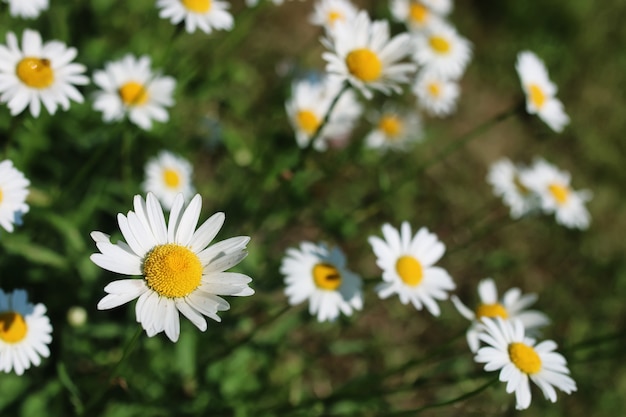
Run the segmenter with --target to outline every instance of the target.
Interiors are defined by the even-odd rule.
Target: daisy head
[[[507,158],[502,158],[491,165],[487,178],[488,183],[492,185],[494,194],[502,198],[503,202],[510,208],[510,214],[512,218],[517,219],[539,208],[540,201],[535,193],[522,182],[522,174],[527,169],[515,165]]]
[[[152,119],[164,123],[170,118],[165,108],[174,105],[173,94],[175,86],[175,80],[171,77],[158,75],[151,70],[151,62],[149,57],[145,56],[137,58],[129,54],[120,60],[107,63],[104,70],[94,71],[94,82],[101,90],[96,93],[93,108],[98,111],[102,111],[104,122],[118,121],[123,119],[126,114],[130,121],[142,128],[147,130],[152,127]]]
[[[186,202],[195,192],[194,188],[191,182],[191,178],[193,170],[192,166],[187,160],[168,151],[161,151],[157,156],[149,160],[145,167],[145,180],[143,184],[143,190],[147,193],[153,193],[159,200],[165,209],[170,210],[177,195],[182,193]]]
[[[27,292],[23,290],[15,290],[11,293],[6,293],[0,289],[0,369],[7,374],[13,370],[17,375],[21,375],[32,365],[39,366],[41,362],[41,357],[48,357],[50,353],[48,346],[51,342],[52,327],[46,314],[46,307],[41,303],[34,305],[28,302]]]
[[[531,394],[529,380],[533,381],[541,390],[546,398],[555,403],[557,398],[555,387],[568,394],[577,390],[575,381],[570,377],[565,358],[555,351],[557,344],[549,339],[538,344],[531,339],[526,338],[524,326],[520,320],[504,320],[499,317],[495,319],[484,318],[480,326],[479,338],[488,346],[480,348],[474,358],[476,362],[485,364],[483,368],[487,371],[500,370],[499,380],[507,383],[506,388],[507,393],[515,392],[517,409],[525,409],[529,407],[531,400]]]
[[[198,193],[185,209],[182,193],[175,198],[167,223],[157,198],[150,192],[145,200],[137,194],[134,199],[134,211],[129,211],[127,216],[118,213],[118,223],[125,242],[112,243],[109,236],[100,232],[91,232],[99,252],[91,255],[91,260],[103,269],[120,274],[140,277],[113,281],[103,288],[107,294],[97,305],[100,310],[110,309],[137,299],[135,310],[136,318],[150,337],[164,331],[168,338],[174,342],[178,340],[180,331],[179,312],[202,331],[208,328],[204,315],[219,322],[218,311],[227,311],[231,305],[220,296],[249,296],[255,292],[247,285],[252,279],[244,274],[225,271],[239,263],[247,254],[245,249],[249,240],[247,236],[234,237],[209,245],[224,223],[224,213],[216,213],[196,229],[201,209],[202,200]]]
[[[384,282],[376,287],[379,297],[384,299],[394,294],[398,294],[400,301],[404,304],[412,303],[416,309],[421,310],[424,305],[428,311],[436,317],[441,313],[436,300],[444,300],[448,298],[448,292],[454,289],[455,285],[449,274],[442,268],[433,265],[443,256],[446,247],[436,236],[423,227],[413,236],[408,222],[403,222],[399,231],[388,224],[383,225],[382,229],[384,240],[375,236],[369,237],[369,241],[377,258],[376,264],[383,270],[383,278]]]
[[[450,115],[456,111],[457,101],[460,94],[460,89],[459,84],[455,81],[443,76],[437,72],[425,69],[420,71],[412,87],[412,93],[416,96],[418,106],[424,110],[428,115],[438,117],[444,117]]]
[[[280,271],[285,277],[286,293],[290,305],[295,305],[309,299],[309,311],[311,315],[316,315],[319,322],[334,321],[341,313],[350,316],[354,310],[360,310],[362,306],[362,297],[361,290],[362,282],[360,277],[347,269],[345,256],[339,248],[335,247],[331,249],[322,243],[317,245],[309,242],[302,242],[299,249],[290,248],[282,261]]]
[[[322,42],[332,52],[324,52],[323,57],[327,62],[326,71],[342,80],[346,80],[352,85],[360,90],[367,99],[373,98],[372,90],[377,90],[386,94],[397,93],[401,92],[400,84],[409,82],[409,75],[415,71],[415,65],[407,62],[399,62],[411,53],[412,44],[409,33],[402,33],[390,39],[388,21],[371,21],[366,11],[360,11],[355,18],[342,22],[337,22],[336,27]]]
[[[451,12],[453,8],[453,4],[452,0],[420,0],[424,5],[434,12],[442,16],[446,16]]]
[[[426,31],[415,35],[415,45],[413,57],[417,63],[428,70],[432,70],[444,77],[455,79],[461,77],[472,56],[472,50],[471,43],[466,39],[458,34],[455,28],[446,23],[440,22],[436,24],[430,25]]]
[[[82,103],[84,98],[74,85],[88,85],[89,79],[83,74],[86,70],[85,66],[71,62],[77,56],[77,50],[67,46],[59,41],[51,41],[43,43],[41,36],[37,31],[27,29],[23,32],[22,41],[22,48],[20,49],[16,35],[12,32],[6,34],[7,45],[0,45],[0,102],[7,103],[12,115],[17,115],[28,107],[34,118],[39,116],[42,104],[50,114],[54,114],[59,106],[64,110],[70,109],[70,100]]]
[[[330,32],[334,29],[336,23],[342,21],[344,22],[355,18],[358,10],[349,0],[318,0],[315,4],[313,12],[309,19],[312,24],[323,27]]]
[[[528,113],[532,114],[536,114],[553,130],[560,133],[570,121],[569,116],[565,113],[562,102],[556,98],[557,88],[550,80],[544,63],[533,53],[529,51],[523,51],[518,54],[516,65],[516,69],[526,96],[526,108]]]
[[[512,288],[506,291],[501,300],[498,297],[497,290],[494,282],[490,277],[481,281],[478,286],[478,291],[480,302],[476,308],[472,310],[462,303],[458,297],[452,295],[451,299],[459,312],[462,315],[467,319],[473,321],[466,335],[468,344],[472,353],[478,350],[480,342],[478,336],[479,332],[478,327],[481,320],[486,317],[491,318],[499,317],[503,319],[510,320],[517,319],[521,321],[527,331],[533,331],[548,324],[549,320],[546,315],[538,311],[526,309],[537,300],[537,296],[533,294],[522,295],[521,290],[517,288]]]
[[[217,0],[157,0],[157,7],[160,9],[159,16],[164,19],[169,19],[172,24],[178,24],[184,20],[185,24],[185,28],[188,33],[193,33],[197,28],[208,34],[215,30],[231,30],[234,24],[234,20],[232,15],[226,10],[231,6],[228,2]]]
[[[29,207],[25,202],[29,192],[28,188],[30,181],[24,177],[23,173],[14,168],[12,161],[8,160],[0,161],[0,224],[6,231],[11,232],[14,230],[14,224],[21,222],[21,216],[29,211]]]
[[[48,10],[49,6],[49,0],[3,0],[4,2],[9,4],[9,11],[12,17],[18,17],[28,19],[34,19],[38,17],[42,11]]]
[[[429,7],[425,1],[419,0],[392,0],[390,4],[390,8],[392,16],[395,20],[404,23],[407,27],[413,31],[421,31],[426,29],[434,23],[442,21],[440,15],[430,7]]]
[[[413,111],[399,111],[390,109],[378,114],[374,121],[375,125],[373,129],[365,138],[365,145],[369,148],[376,148],[382,150],[386,150],[391,149],[400,151],[409,149],[411,145],[422,140],[423,136],[421,121],[419,114]]]

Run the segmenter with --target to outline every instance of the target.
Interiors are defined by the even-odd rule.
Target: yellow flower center
[[[440,97],[441,91],[441,87],[439,83],[433,82],[428,84],[427,88],[430,95],[436,98]]]
[[[181,178],[179,174],[176,170],[170,168],[166,168],[163,172],[163,180],[168,188],[178,188],[181,182]]]
[[[387,116],[383,116],[380,121],[378,128],[389,138],[395,138],[401,133],[402,129],[402,122],[398,117],[391,115]]]
[[[546,96],[543,91],[539,86],[535,84],[528,85],[528,88],[530,97],[530,101],[534,104],[533,105],[539,109],[543,106],[546,100]]]
[[[124,104],[128,106],[135,106],[142,105],[146,103],[149,97],[148,93],[142,84],[132,81],[126,83],[121,87],[119,88],[118,92]]]
[[[49,87],[54,81],[54,71],[51,67],[51,64],[49,60],[44,58],[26,57],[19,61],[16,67],[16,75],[23,83],[32,88],[43,89]]]
[[[570,192],[568,187],[558,184],[549,184],[548,188],[550,192],[556,200],[558,204],[563,204],[567,201]]]
[[[366,48],[362,48],[351,51],[346,58],[346,62],[349,72],[354,76],[364,82],[373,82],[380,78],[382,71],[382,63],[376,53]]]
[[[333,26],[337,20],[345,20],[344,14],[339,11],[335,10],[331,10],[328,14],[327,16],[328,20],[330,26]]]
[[[477,320],[482,318],[487,317],[491,318],[500,317],[506,320],[508,317],[508,313],[504,306],[499,303],[492,304],[482,304],[478,306],[475,312]]]
[[[21,314],[11,311],[0,313],[0,340],[1,340],[7,343],[18,343],[26,337],[28,328],[23,316]]]
[[[0,203],[2,202],[3,198],[3,194],[1,188],[0,190]]]
[[[428,17],[428,9],[423,5],[419,3],[411,3],[409,11],[409,15],[412,20],[421,24],[425,23],[425,22]]]
[[[409,286],[416,286],[420,284],[423,279],[423,268],[420,262],[412,256],[405,255],[397,259],[396,265],[396,271],[404,283]]]
[[[199,13],[206,13],[210,10],[211,6],[211,0],[180,0],[185,8],[192,12]]]
[[[302,110],[297,113],[296,117],[298,126],[306,133],[310,135],[314,134],[317,130],[321,122],[319,118],[311,111],[306,110]]]
[[[443,37],[439,36],[431,36],[429,39],[429,43],[432,49],[436,52],[440,54],[445,54],[449,52],[451,48],[451,46],[448,40]]]
[[[341,284],[342,279],[341,275],[337,269],[333,265],[326,263],[317,263],[313,268],[313,278],[315,283],[318,288],[326,290],[336,290]]]
[[[154,247],[146,256],[143,266],[143,271],[148,286],[162,296],[170,298],[175,298],[187,296],[197,288],[201,280],[203,269],[202,265],[197,255],[187,248],[176,244],[162,244]]]
[[[508,353],[511,360],[518,369],[527,374],[533,374],[540,371],[542,363],[540,358],[536,351],[531,347],[523,343],[515,342],[508,345]]]

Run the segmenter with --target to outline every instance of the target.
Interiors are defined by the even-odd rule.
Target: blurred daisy
[[[282,261],[280,272],[285,276],[286,292],[290,305],[295,305],[309,299],[309,311],[311,315],[317,315],[318,322],[329,321],[334,321],[341,313],[350,316],[354,310],[360,310],[363,304],[361,290],[362,282],[360,277],[347,269],[345,256],[339,248],[335,247],[330,249],[323,243],[318,245],[308,242],[302,242],[299,249],[290,248]]]
[[[419,31],[424,30],[434,23],[442,21],[441,20],[440,16],[429,7],[424,1],[416,0],[392,0],[390,4],[390,8],[392,16],[396,21],[402,22],[410,29],[414,31]]]
[[[451,12],[453,8],[453,4],[452,0],[421,0],[421,2],[434,12],[440,15],[445,16]]]
[[[529,188],[522,183],[521,174],[526,170],[513,164],[508,158],[502,158],[491,165],[487,178],[488,183],[492,185],[494,194],[502,198],[503,202],[510,208],[510,214],[512,218],[517,219],[539,208],[540,202],[536,194],[532,192]]]
[[[403,222],[399,231],[388,224],[383,225],[382,230],[385,240],[372,236],[368,240],[377,258],[376,264],[383,270],[383,277],[384,283],[377,286],[376,290],[380,298],[384,299],[397,292],[402,304],[412,303],[416,309],[421,310],[424,305],[429,312],[435,316],[440,315],[440,309],[435,300],[444,300],[448,298],[447,292],[454,289],[455,285],[449,274],[442,268],[433,266],[443,255],[445,251],[445,246],[436,236],[423,227],[413,236],[408,222]]]
[[[327,38],[322,39],[323,44],[333,52],[323,52],[323,57],[327,62],[326,71],[342,80],[347,80],[355,87],[359,89],[367,99],[371,99],[373,95],[372,90],[377,90],[387,94],[394,92],[398,93],[402,91],[399,84],[409,82],[409,75],[415,71],[415,64],[400,61],[411,53],[412,49],[411,39],[409,33],[402,33],[390,39],[388,21],[371,21],[366,11],[360,11],[354,19],[345,22],[337,21],[334,29]]]
[[[448,24],[439,21],[439,23],[430,25],[427,31],[416,35],[415,40],[415,45],[413,57],[418,64],[441,75],[450,79],[454,79],[459,78],[463,74],[472,54],[471,43],[466,39],[457,34],[456,30]]]
[[[358,10],[349,0],[318,0],[315,4],[313,12],[309,19],[312,24],[324,27],[327,30],[333,30],[336,22],[343,21],[343,22],[351,20],[355,18]]]
[[[554,387],[568,394],[577,390],[575,381],[570,377],[565,357],[553,351],[558,347],[554,341],[547,340],[535,345],[534,341],[525,337],[525,330],[522,321],[484,318],[481,325],[481,332],[478,337],[488,345],[479,349],[474,359],[477,363],[485,363],[484,370],[489,371],[500,370],[499,380],[507,383],[506,388],[507,393],[515,392],[517,409],[525,409],[529,407],[531,400],[531,395],[529,379],[541,389],[546,399],[556,403],[557,395]]]
[[[544,160],[540,158],[535,160],[532,166],[520,174],[520,179],[522,183],[539,196],[541,207],[545,213],[555,213],[557,223],[570,228],[587,229],[590,223],[590,216],[584,204],[592,199],[592,193],[588,190],[575,191],[570,186],[570,174],[555,167]]]
[[[475,310],[469,309],[466,305],[461,302],[459,298],[453,295],[451,299],[458,311],[462,315],[467,319],[473,321],[466,335],[468,344],[471,351],[475,353],[479,347],[479,331],[478,327],[481,320],[485,317],[492,318],[499,317],[503,319],[510,320],[517,319],[521,321],[527,331],[531,332],[548,324],[549,320],[546,315],[538,311],[525,309],[536,302],[537,298],[536,294],[527,294],[522,296],[521,290],[517,288],[512,288],[505,292],[502,301],[498,300],[497,290],[494,282],[490,277],[479,282],[478,289],[480,303]]]
[[[562,102],[556,98],[557,88],[550,80],[544,63],[534,53],[527,51],[523,51],[518,54],[516,65],[516,69],[521,81],[522,87],[526,95],[526,109],[529,114],[536,114],[553,130],[560,133],[570,121],[569,117],[564,111]]]
[[[9,3],[9,11],[11,16],[29,19],[34,19],[38,17],[42,11],[48,10],[49,6],[49,0],[4,0],[4,3]]]
[[[41,357],[48,357],[50,353],[48,346],[52,340],[51,334],[52,330],[49,319],[46,315],[46,307],[41,303],[34,305],[28,302],[28,296],[25,290],[18,289],[9,294],[0,289],[0,369],[7,374],[13,370],[17,375],[21,375],[32,365],[37,366],[41,365]]]
[[[460,89],[458,83],[447,78],[432,70],[421,70],[412,87],[412,91],[417,98],[418,106],[424,110],[429,116],[445,117],[455,112],[458,98],[460,94]]]
[[[229,303],[219,296],[249,296],[255,292],[247,285],[252,279],[244,274],[224,271],[238,264],[247,254],[245,248],[249,240],[246,236],[233,237],[209,246],[223,224],[225,217],[223,213],[216,213],[196,229],[201,209],[202,199],[198,193],[184,209],[183,195],[179,194],[174,201],[167,224],[157,198],[150,192],[145,200],[137,194],[134,199],[134,211],[129,211],[127,216],[118,213],[119,227],[126,242],[111,243],[109,236],[99,232],[91,232],[100,253],[91,254],[91,260],[103,269],[125,275],[139,275],[140,279],[125,279],[111,282],[104,289],[107,294],[97,305],[99,310],[111,309],[137,298],[135,309],[137,320],[151,337],[163,331],[171,341],[176,342],[180,332],[179,311],[203,332],[208,327],[203,315],[219,322],[218,311],[227,311],[230,307]]]
[[[159,200],[165,209],[170,210],[177,195],[182,193],[186,202],[195,192],[193,185],[191,183],[191,178],[193,170],[192,166],[187,160],[168,151],[161,151],[157,156],[149,160],[145,167],[145,180],[142,186],[145,193],[153,193]]]
[[[184,20],[186,31],[191,34],[198,28],[207,34],[212,32],[213,29],[218,30],[231,30],[234,24],[234,20],[232,15],[226,10],[231,6],[228,2],[217,0],[157,0],[157,7],[160,8],[159,17],[170,20],[172,24],[178,24]]]
[[[127,54],[123,59],[107,63],[104,70],[94,71],[94,83],[103,90],[96,93],[93,108],[98,111],[102,111],[104,122],[119,121],[128,113],[129,120],[143,129],[149,130],[152,126],[152,120],[166,122],[169,118],[168,114],[164,107],[173,106],[173,91],[175,87],[175,81],[172,77],[156,75],[150,68],[151,62],[149,57],[143,56],[138,59],[131,54]]]
[[[88,84],[89,80],[86,76],[82,75],[86,69],[83,65],[70,62],[77,56],[77,50],[67,46],[59,41],[51,41],[43,43],[40,35],[37,31],[26,29],[22,36],[22,49],[20,50],[16,36],[12,31],[6,34],[7,45],[0,45],[0,102],[7,103],[12,115],[17,115],[28,107],[34,118],[39,116],[42,104],[50,114],[55,114],[58,105],[64,110],[70,109],[70,100],[82,103],[84,98],[74,85],[81,85]]]
[[[422,130],[421,119],[417,113],[412,112],[386,111],[378,116],[375,127],[365,138],[365,145],[369,148],[375,148],[383,150],[391,149],[396,150],[406,150],[414,143],[421,141],[423,134]]]
[[[7,232],[13,232],[14,228],[13,224],[20,224],[21,220],[21,216],[29,211],[29,207],[25,202],[30,190],[26,189],[30,185],[30,181],[18,170],[14,167],[12,161],[5,160],[0,163],[0,224]]]

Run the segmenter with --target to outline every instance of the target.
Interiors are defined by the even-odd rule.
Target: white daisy
[[[143,56],[138,59],[131,54],[127,54],[123,59],[107,63],[104,70],[94,71],[94,83],[103,90],[96,93],[93,108],[103,113],[103,121],[108,122],[122,120],[127,113],[131,122],[146,130],[152,128],[152,119],[165,123],[169,118],[168,114],[164,107],[174,105],[173,92],[175,85],[175,81],[172,77],[156,75],[150,68],[151,62],[149,57]]]
[[[341,313],[350,316],[354,310],[361,310],[363,302],[361,291],[362,282],[360,277],[347,269],[345,256],[339,248],[335,247],[330,249],[323,243],[318,245],[308,242],[302,242],[299,249],[290,248],[282,261],[280,272],[285,275],[286,293],[290,305],[298,304],[308,299],[310,315],[317,315],[318,322],[329,321],[334,321]]]
[[[521,290],[517,288],[511,288],[504,293],[502,300],[498,300],[497,290],[494,282],[490,277],[479,282],[478,289],[480,303],[475,310],[471,310],[461,302],[459,298],[453,295],[451,299],[458,311],[462,315],[467,319],[473,321],[466,335],[468,344],[472,352],[476,352],[479,347],[479,331],[478,326],[483,317],[493,318],[498,317],[509,320],[517,319],[521,321],[527,331],[531,332],[548,324],[549,320],[545,314],[535,310],[525,310],[537,300],[536,294],[527,294],[522,296]]]
[[[41,365],[41,357],[48,357],[50,353],[48,346],[52,340],[51,334],[52,330],[49,319],[46,315],[46,307],[41,303],[34,305],[28,302],[28,296],[25,290],[18,289],[9,294],[0,289],[0,369],[7,374],[13,370],[17,375],[21,375],[32,365],[37,366]]]
[[[592,199],[592,193],[588,190],[575,191],[570,186],[570,173],[562,171],[539,157],[529,169],[520,174],[520,181],[539,196],[542,209],[546,213],[555,213],[557,223],[570,228],[587,229],[590,223],[590,215],[584,204]]]
[[[421,310],[424,305],[429,312],[435,316],[440,315],[440,309],[435,300],[444,300],[448,298],[447,292],[454,289],[455,285],[449,274],[442,268],[433,265],[442,257],[445,251],[445,245],[433,234],[423,227],[413,236],[408,222],[403,222],[399,231],[388,224],[383,225],[382,230],[385,240],[373,236],[368,239],[377,258],[376,264],[383,270],[383,278],[385,282],[377,286],[376,290],[380,298],[385,299],[396,292],[403,304],[412,303],[416,309]]]
[[[508,158],[502,158],[491,165],[487,178],[487,181],[492,185],[494,194],[502,198],[503,202],[510,208],[510,214],[512,218],[517,219],[539,208],[540,202],[537,195],[521,182],[522,174],[526,169],[513,164]]]
[[[86,76],[82,75],[86,69],[84,65],[70,62],[77,56],[77,50],[67,46],[59,41],[50,41],[42,44],[41,34],[33,30],[26,29],[23,33],[21,51],[16,36],[12,31],[6,34],[7,45],[0,45],[0,102],[7,103],[12,115],[17,115],[28,107],[34,118],[39,116],[42,104],[50,114],[55,114],[58,105],[64,110],[70,109],[70,100],[82,103],[84,98],[74,85],[81,85],[88,84],[89,80]]]
[[[456,32],[455,28],[443,22],[430,25],[426,31],[415,35],[415,44],[413,57],[416,62],[427,69],[438,73],[444,77],[454,79],[461,77],[472,56],[472,50],[471,43]]]
[[[21,216],[29,211],[29,206],[25,202],[30,190],[26,189],[30,185],[30,181],[18,170],[13,165],[12,161],[5,160],[0,163],[0,224],[7,232],[13,232],[14,228],[13,224],[19,224],[21,221]]]
[[[377,90],[387,94],[394,92],[398,93],[402,91],[399,84],[409,82],[409,75],[415,71],[415,64],[400,61],[411,53],[412,47],[411,39],[409,33],[402,33],[390,39],[388,21],[371,21],[366,11],[360,11],[354,19],[344,22],[337,22],[334,29],[327,38],[322,39],[323,44],[333,52],[323,52],[323,57],[327,62],[326,71],[342,80],[347,80],[355,87],[359,89],[368,100],[373,96],[372,90]]]
[[[562,102],[556,98],[557,88],[555,84],[550,80],[544,63],[533,53],[529,51],[523,51],[518,54],[516,65],[516,69],[520,78],[521,84],[526,96],[526,109],[529,114],[536,114],[552,129],[557,132],[561,132],[570,121],[569,117],[564,111]]]
[[[184,200],[187,202],[196,191],[191,183],[191,178],[193,170],[192,166],[187,160],[168,151],[161,151],[157,156],[149,160],[145,167],[145,180],[142,186],[145,193],[153,193],[159,200],[165,209],[170,210],[175,199],[178,194],[183,194]]]
[[[315,3],[313,12],[309,19],[312,24],[324,27],[327,30],[332,31],[338,21],[347,21],[355,18],[358,10],[349,0],[319,0]]]
[[[184,20],[186,31],[191,34],[198,28],[207,34],[212,32],[213,29],[218,30],[231,30],[234,24],[234,20],[232,15],[226,10],[231,6],[228,2],[217,0],[157,0],[157,7],[160,8],[159,17],[166,19],[170,19],[171,23],[177,24]]]
[[[543,341],[537,345],[532,339],[525,338],[525,330],[521,321],[483,318],[479,339],[488,345],[479,349],[474,359],[477,363],[485,363],[484,370],[489,371],[500,370],[499,380],[507,383],[506,388],[507,393],[515,392],[517,409],[525,409],[529,407],[531,400],[531,395],[529,379],[533,381],[542,391],[546,399],[556,403],[557,396],[554,387],[568,394],[577,390],[575,381],[570,377],[565,358],[554,351],[557,347],[556,343],[550,340]]]
[[[418,113],[409,111],[401,112],[399,111],[389,110],[381,113],[376,119],[374,128],[365,138],[365,145],[369,148],[375,148],[383,150],[391,149],[400,151],[409,149],[410,145],[422,140],[423,136],[421,121]]]
[[[171,341],[177,341],[180,333],[179,311],[203,332],[208,326],[203,315],[219,322],[218,311],[228,310],[231,306],[219,295],[248,296],[255,292],[247,285],[252,279],[244,274],[224,271],[239,263],[247,254],[245,248],[250,238],[243,236],[230,238],[209,246],[223,224],[225,217],[223,213],[215,213],[196,230],[201,209],[202,199],[198,193],[183,211],[183,195],[179,194],[173,204],[167,224],[157,198],[149,192],[145,201],[137,194],[134,199],[134,211],[129,211],[127,216],[118,213],[118,223],[125,242],[111,243],[108,235],[100,232],[91,232],[100,253],[91,254],[91,260],[103,269],[125,275],[138,275],[143,277],[110,282],[104,289],[108,294],[98,304],[98,309],[102,310],[114,308],[137,298],[135,309],[137,320],[151,337],[163,331]]]
[[[410,29],[414,31],[419,31],[424,30],[434,23],[440,22],[441,18],[438,13],[432,10],[424,1],[416,0],[392,0],[390,4],[390,8],[392,16],[395,20],[403,23]]]
[[[434,12],[438,14],[443,16],[447,15],[451,12],[453,8],[453,4],[452,0],[422,0],[420,1]]]
[[[443,117],[447,116],[455,112],[457,103],[460,93],[460,88],[457,82],[449,79],[432,70],[422,70],[419,73],[412,87],[412,91],[417,98],[418,106],[424,110],[429,116]]]
[[[11,16],[29,19],[34,19],[38,17],[42,11],[48,10],[49,6],[49,0],[4,0],[4,2],[9,4],[9,11]]]

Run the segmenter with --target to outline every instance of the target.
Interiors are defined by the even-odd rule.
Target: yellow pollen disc
[[[119,88],[118,92],[124,104],[128,106],[142,105],[146,103],[149,97],[148,93],[142,84],[132,81],[126,83],[121,87]]]
[[[0,313],[0,340],[1,340],[7,343],[18,343],[26,337],[28,328],[23,316],[20,314],[9,310],[8,312]]]
[[[409,286],[416,286],[420,284],[423,279],[423,268],[420,262],[412,256],[405,255],[397,259],[396,265],[396,271],[404,283]]]
[[[206,13],[210,10],[211,6],[211,0],[180,0],[185,8],[192,12],[199,13]]]
[[[441,87],[439,83],[432,82],[434,83],[429,83],[427,87],[430,94],[432,96],[436,98],[440,96],[441,92]]]
[[[506,309],[502,305],[498,303],[492,304],[483,304],[479,305],[475,312],[477,320],[482,318],[487,317],[491,318],[500,317],[506,320],[508,317],[508,313]]]
[[[402,123],[398,117],[391,115],[389,116],[383,116],[380,121],[378,127],[387,137],[391,138],[395,138],[401,133],[402,129]]]
[[[297,122],[300,128],[306,133],[310,135],[314,134],[318,128],[320,124],[320,119],[312,112],[307,110],[303,110],[298,112],[296,116]]]
[[[325,263],[317,263],[313,268],[313,278],[315,283],[318,288],[326,290],[336,290],[341,284],[342,279],[340,273],[333,265]]]
[[[539,86],[535,84],[528,85],[528,88],[530,97],[530,101],[534,104],[533,105],[539,109],[543,106],[546,100],[546,96],[543,91]]]
[[[527,374],[534,374],[540,371],[542,363],[540,358],[536,351],[531,347],[523,343],[515,342],[517,343],[511,343],[508,347],[508,353],[511,360],[518,369]]]
[[[146,255],[143,266],[144,275],[148,286],[162,296],[173,298],[183,297],[194,291],[200,283],[202,275],[203,268],[198,256],[186,247],[175,244],[165,244],[156,246]]]
[[[3,198],[3,194],[1,188],[0,190],[0,203],[2,202]]]
[[[372,51],[365,48],[352,50],[346,57],[346,64],[350,73],[357,78],[365,82],[372,82],[378,80],[382,73],[382,63],[377,55]]]
[[[409,14],[412,20],[421,24],[425,23],[429,13],[427,8],[421,4],[417,3],[413,3],[410,5]]]
[[[333,26],[337,20],[345,20],[345,19],[344,15],[340,12],[335,10],[331,10],[328,14],[327,18],[330,25],[331,26]]]
[[[175,170],[169,168],[165,168],[163,172],[163,180],[168,188],[178,188],[181,182],[181,178],[178,172]]]
[[[43,59],[32,57],[26,57],[19,61],[16,67],[16,75],[26,85],[33,88],[42,89],[49,87],[54,81],[54,71],[51,67],[51,62],[47,59]]]
[[[561,184],[549,184],[548,188],[550,192],[556,200],[558,204],[564,204],[567,200],[569,196],[570,191],[569,191],[568,187],[560,185]]]
[[[441,54],[445,54],[449,52],[451,48],[451,46],[449,42],[444,37],[438,36],[431,36],[429,39],[429,43],[432,49],[434,49],[437,53]]]

